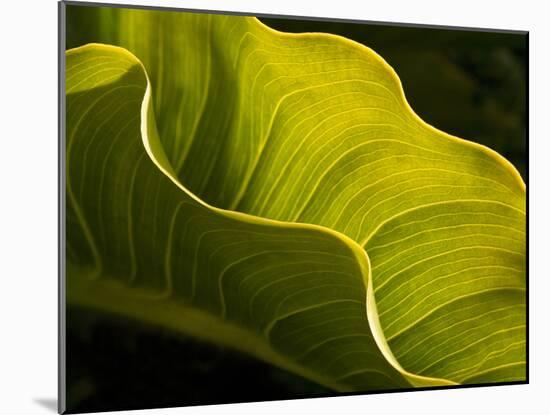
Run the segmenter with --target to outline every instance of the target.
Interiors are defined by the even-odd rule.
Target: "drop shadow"
[[[34,402],[43,407],[51,411],[52,412],[57,413],[58,408],[57,403],[57,399],[55,398],[36,398],[35,397]]]

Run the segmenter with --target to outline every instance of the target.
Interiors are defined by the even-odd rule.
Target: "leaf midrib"
[[[160,293],[156,296],[145,290],[134,286],[130,291],[126,285],[116,280],[105,278],[99,280],[88,277],[78,278],[78,283],[72,284],[70,278],[67,282],[67,293],[74,305],[96,308],[100,310],[168,329],[177,332],[181,332],[211,343],[223,344],[244,353],[250,354],[261,360],[275,365],[340,392],[353,391],[350,387],[325,377],[314,371],[308,369],[272,348],[268,340],[260,334],[245,328],[237,323],[224,319],[179,300],[175,300],[172,296]],[[74,267],[67,275],[76,275],[89,274],[86,269]],[[203,329],[208,326],[208,330]]]

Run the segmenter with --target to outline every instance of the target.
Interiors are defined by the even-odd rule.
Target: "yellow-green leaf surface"
[[[142,10],[102,9],[93,17],[74,12],[73,18],[90,18],[93,41],[116,46],[90,44],[67,52],[67,215],[68,301],[123,314],[237,348],[337,390],[360,390],[525,380],[525,186],[515,169],[499,155],[484,147],[444,134],[421,121],[407,104],[397,75],[376,53],[347,39],[327,34],[284,34],[270,29],[254,18]]]

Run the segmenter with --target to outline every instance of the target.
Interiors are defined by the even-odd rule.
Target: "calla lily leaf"
[[[353,391],[525,380],[526,372],[526,292],[525,185],[514,167],[500,155],[483,146],[445,134],[420,120],[407,102],[397,74],[380,56],[366,47],[338,36],[318,33],[288,34],[270,29],[255,18],[129,9],[102,9],[87,23],[93,42],[66,52],[67,292],[69,302],[119,314],[233,347],[338,391]]]

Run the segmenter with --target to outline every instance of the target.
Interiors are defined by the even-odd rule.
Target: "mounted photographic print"
[[[60,411],[73,413],[303,398],[527,382],[527,249],[526,245],[527,111],[527,32],[487,30],[276,16],[256,16],[222,12],[63,2],[60,6]]]

